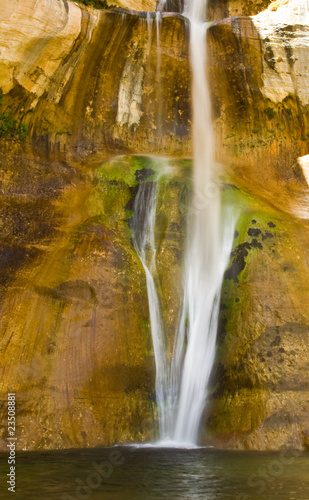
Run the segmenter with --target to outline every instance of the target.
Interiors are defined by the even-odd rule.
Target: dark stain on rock
[[[253,224],[256,224],[257,221],[254,219],[250,222]]]
[[[130,199],[127,203],[124,208],[129,211],[133,211],[135,198],[137,194],[139,189],[139,185],[138,185],[131,187],[131,186],[129,187],[130,195],[131,195]],[[129,219],[126,221],[128,222],[131,220]],[[135,174],[136,176],[136,173]]]
[[[293,54],[292,48],[290,43],[290,39],[292,35],[293,36],[290,29],[288,29],[292,27],[285,27],[285,29],[282,29],[282,27],[279,27],[275,28],[275,31],[282,39],[284,47],[288,62],[291,68],[294,65],[295,61]]]
[[[267,224],[270,228],[274,228],[277,226],[272,222],[268,222]]]
[[[143,168],[139,170],[136,170],[135,175],[136,181],[143,181],[155,174],[155,171],[153,169],[149,168]]]
[[[263,248],[262,244],[259,242],[254,238],[251,243],[252,248],[258,248],[262,250]]]
[[[241,189],[239,188],[235,185],[231,183],[224,183],[222,187],[223,192],[224,191],[230,189],[236,191],[234,190],[238,191]]]
[[[247,242],[240,244],[232,251],[231,256],[234,259],[229,269],[224,273],[224,279],[230,279],[237,283],[239,282],[238,277],[241,271],[243,271],[246,265],[246,257],[248,256],[249,250],[253,248],[263,249],[263,245],[254,238],[251,243]],[[256,230],[257,232],[261,233],[261,230]],[[254,229],[251,228],[252,231],[255,231]],[[248,232],[249,235],[250,228]]]
[[[294,64],[295,63],[295,59],[294,59],[291,45],[289,43],[285,43],[284,46],[284,47],[286,54],[288,62],[291,68]]]
[[[262,240],[264,240],[268,238],[273,238],[274,236],[273,234],[267,231],[266,230],[265,234],[262,234]]]
[[[260,235],[261,234],[261,230],[257,228],[249,228],[248,232],[246,233],[250,236],[252,236],[256,237]]]
[[[266,428],[270,428],[270,429],[283,427],[286,428],[290,426],[294,421],[295,423],[295,415],[292,416],[292,415],[285,410],[279,410],[279,411],[266,418],[263,423],[264,427]]]
[[[65,8],[65,9],[68,14],[69,10],[68,1],[67,0],[63,0],[63,1]]]
[[[266,37],[265,40],[265,50],[264,59],[268,66],[273,70],[275,70],[275,58],[274,53],[271,46],[270,41],[268,37]]]
[[[234,233],[234,239],[238,237],[239,236],[239,232],[236,230]]]
[[[24,266],[32,261],[36,257],[42,252],[34,248],[30,248],[11,246],[0,246],[0,285],[8,285],[14,278],[17,271]]]
[[[226,336],[226,330],[227,318],[224,312],[223,312],[226,307],[226,305],[222,310],[220,306],[220,311],[218,327],[217,332],[217,342],[219,345],[222,344]]]
[[[228,378],[226,369],[222,363],[218,361],[214,366],[209,379],[209,387],[212,388],[212,394],[210,395],[210,399],[215,399],[216,397],[220,396],[223,391],[223,387],[225,386],[227,378]]]
[[[233,259],[232,265],[230,267],[225,273],[224,278],[233,280],[235,282],[239,283],[238,276],[242,272],[246,265],[246,260],[245,260],[248,255],[249,251],[251,248],[251,243],[245,242],[236,247],[232,252],[231,256]]]
[[[271,342],[270,346],[273,347],[279,346],[281,342],[281,337],[278,335],[277,335],[274,340],[275,341]]]
[[[70,281],[64,282],[54,288],[52,288],[41,286],[36,286],[35,289],[38,294],[48,296],[56,300],[61,300],[65,302],[70,302],[73,300],[92,303],[93,304],[97,304],[97,296],[92,286],[91,286],[86,282],[82,280],[74,280]]]

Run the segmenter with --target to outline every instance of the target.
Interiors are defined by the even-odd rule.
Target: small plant
[[[7,113],[1,113],[0,116],[0,136],[3,137],[8,137],[13,136],[13,135],[16,130],[16,123],[12,116]]]
[[[11,114],[7,113],[0,113],[0,138],[9,138],[20,141],[24,141],[27,135],[28,131],[28,126],[21,122],[18,126],[16,121]],[[0,107],[3,103],[3,93],[1,88],[0,91]]]
[[[256,134],[257,133],[259,132],[259,129],[254,128],[253,130],[252,128],[252,133]]]
[[[29,130],[27,125],[23,123],[22,123],[18,126],[17,130],[17,134],[18,138],[20,141],[24,141],[28,133],[28,129]]]
[[[18,125],[15,119],[8,113],[0,113],[0,137],[5,138],[9,138],[14,139],[20,141],[24,141],[28,133],[28,127],[26,124],[22,123]]]
[[[51,124],[49,120],[45,117],[43,119],[43,131],[48,131],[50,127]]]
[[[72,132],[68,130],[67,130],[62,129],[58,131],[57,130],[56,135],[62,135],[67,134],[69,136],[73,135],[72,134]]]
[[[288,0],[276,0],[270,4],[268,8],[269,10],[273,11],[277,11],[278,7],[279,7],[288,3],[290,1]]]
[[[273,119],[276,113],[274,109],[269,107],[265,109],[265,113],[266,113],[269,120]]]

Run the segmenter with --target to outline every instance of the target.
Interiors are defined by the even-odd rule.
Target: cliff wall
[[[128,156],[117,163],[107,159],[118,155],[149,154],[183,157],[192,155],[191,134],[189,40],[188,21],[178,14],[148,14],[122,10],[96,11],[71,2],[54,0],[4,0],[0,7],[0,86],[2,90],[0,114],[1,222],[0,258],[1,280],[1,396],[3,416],[7,392],[16,392],[18,401],[19,446],[25,449],[85,446],[154,438],[156,415],[154,396],[154,366],[144,272],[133,248],[128,224],[135,192],[152,160]],[[302,448],[308,446],[307,399],[309,317],[306,311],[308,288],[308,208],[305,164],[309,141],[307,68],[309,36],[306,18],[293,1],[256,15],[268,2],[209,3],[215,23],[208,30],[208,74],[212,103],[218,169],[223,175],[224,200],[241,208],[233,252],[223,288],[217,362],[213,374],[210,410],[205,416],[208,432],[202,438],[219,446],[260,449],[292,446]],[[171,337],[177,316],[177,302],[174,298],[179,288],[185,214],[190,166],[186,164],[186,173],[170,183],[160,208],[161,234],[158,268],[162,281],[162,298]],[[242,13],[246,17],[221,17]]]

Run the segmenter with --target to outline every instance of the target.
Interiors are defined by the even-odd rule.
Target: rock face
[[[205,419],[207,434],[204,441],[219,446],[246,449],[260,449],[305,448],[308,432],[308,385],[309,379],[308,358],[309,316],[305,305],[309,299],[308,277],[309,269],[309,259],[306,250],[309,234],[308,222],[300,221],[275,209],[257,198],[243,194],[239,189],[229,187],[224,194],[225,199],[237,206],[240,213],[236,229],[230,265],[226,271],[221,298],[221,308],[217,358],[213,373],[209,408]]]
[[[155,13],[148,17],[125,11],[88,11],[75,4],[48,0],[38,3],[33,0],[25,0],[17,3],[13,14],[10,1],[2,6],[3,41],[0,56],[1,71],[0,84],[4,95],[3,111],[14,110],[14,116],[28,125],[32,144],[40,153],[61,153],[78,158],[91,155],[98,161],[106,156],[106,151],[169,152],[176,155],[190,150],[189,128],[190,110],[189,94],[190,80],[186,26],[182,18],[166,16],[156,21]],[[15,29],[16,25],[24,26],[25,38]],[[7,40],[12,40],[13,50],[8,50]],[[55,18],[55,26],[48,21]]]
[[[132,246],[129,225],[134,194],[151,160],[138,157],[109,162],[108,157],[125,153],[154,154],[185,157],[191,155],[190,67],[188,59],[188,21],[178,14],[146,14],[120,10],[96,11],[71,2],[54,0],[3,0],[0,7],[0,86],[2,90],[0,124],[1,213],[0,263],[2,376],[1,381],[2,423],[5,419],[7,392],[16,392],[18,403],[19,447],[26,449],[79,447],[151,439],[155,437],[154,366],[144,271]],[[292,1],[257,15],[269,2],[209,2],[209,15],[216,21],[208,31],[208,75],[212,99],[217,161],[226,167],[224,201],[239,207],[240,214],[232,257],[223,287],[217,357],[202,440],[224,447],[267,449],[291,446],[301,448],[308,442],[308,344],[309,320],[305,306],[309,290],[307,248],[308,243],[306,161],[309,140],[307,67],[309,35],[306,16]],[[160,202],[158,268],[162,284],[161,297],[171,339],[175,328],[183,246],[187,176],[184,172],[181,179],[170,181]],[[255,17],[222,17],[240,15]]]
[[[245,187],[255,190],[281,208],[285,208],[299,215],[305,215],[304,200],[307,196],[307,187],[296,159],[308,153],[308,100],[307,82],[303,82],[306,65],[302,63],[308,50],[308,34],[307,27],[301,23],[301,16],[298,16],[298,24],[292,26],[276,24],[275,17],[278,12],[267,11],[263,19],[262,14],[253,18],[232,18],[215,24],[209,31],[210,52],[209,57],[209,78],[213,94],[215,130],[217,146],[216,152],[218,161],[229,167],[236,176],[238,184],[244,182]],[[270,18],[274,24],[268,21],[268,28],[261,28],[261,23],[267,27],[266,20]]]
[[[208,18],[217,21],[229,17],[256,15],[257,14],[268,7],[272,0],[219,0],[221,1],[213,0],[208,0]]]
[[[7,195],[2,198],[2,221],[6,234],[1,241],[1,306],[2,310],[1,341],[5,350],[1,387],[2,413],[6,412],[5,393],[9,390],[17,393],[20,446],[24,449],[59,448],[92,446],[152,436],[152,409],[153,375],[154,371],[151,339],[149,332],[147,296],[143,271],[130,241],[130,233],[125,219],[131,214],[124,208],[131,198],[130,188],[131,180],[117,182],[117,168],[111,172],[107,164],[104,169],[81,176],[58,164],[50,164],[48,171],[45,164],[15,159],[14,176],[6,184]],[[131,168],[131,177],[140,167],[137,161]]]

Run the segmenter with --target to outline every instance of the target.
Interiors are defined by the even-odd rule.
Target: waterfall
[[[158,11],[177,12],[182,12],[183,8],[184,0],[157,0],[156,10]]]
[[[207,395],[207,388],[214,361],[218,321],[221,286],[225,269],[228,263],[232,245],[235,221],[226,215],[224,225],[221,210],[220,191],[214,179],[215,164],[211,117],[211,109],[206,76],[207,59],[206,48],[206,32],[207,26],[205,22],[206,0],[187,0],[184,12],[190,22],[190,52],[193,78],[192,83],[193,118],[193,196],[188,216],[188,230],[183,277],[183,293],[179,324],[176,332],[171,363],[166,355],[166,347],[164,339],[164,322],[161,315],[156,286],[155,214],[156,210],[156,184],[147,182],[140,185],[134,206],[134,224],[135,246],[145,270],[156,368],[156,395],[159,414],[160,433],[161,441],[173,442],[174,446],[197,443],[200,425]],[[157,39],[160,28],[157,16]],[[158,55],[161,47],[157,40]]]
[[[191,27],[190,34],[190,50],[193,80],[192,85],[193,113],[194,191],[192,208],[190,217],[184,276],[184,293],[183,308],[175,346],[171,377],[174,396],[179,391],[179,401],[176,413],[173,439],[177,442],[197,443],[199,429],[207,393],[207,386],[214,361],[221,286],[224,272],[228,262],[232,241],[233,223],[226,224],[225,233],[221,234],[220,192],[213,179],[214,160],[213,155],[213,143],[210,102],[206,76],[206,31],[205,14],[206,4],[204,0],[193,0],[185,5],[185,13],[189,18]],[[182,353],[185,340],[187,344],[184,360]]]
[[[131,224],[134,246],[145,270],[151,329],[156,369],[156,402],[159,410],[160,428],[160,434],[164,432],[165,426],[165,396],[166,376],[168,369],[164,336],[164,327],[162,321],[159,300],[155,284],[155,279],[157,278],[155,228],[157,192],[159,188],[159,178],[154,182],[142,182],[139,186],[137,194],[134,201],[133,210],[134,215]]]

